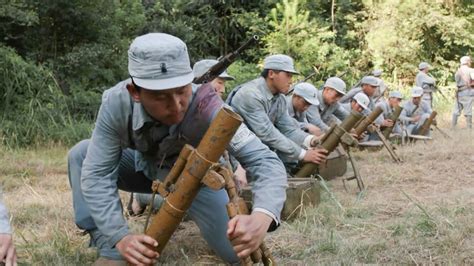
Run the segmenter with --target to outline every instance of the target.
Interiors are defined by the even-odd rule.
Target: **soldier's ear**
[[[128,91],[134,102],[140,102],[140,94],[138,89],[132,84],[134,83],[128,83],[126,87]]]

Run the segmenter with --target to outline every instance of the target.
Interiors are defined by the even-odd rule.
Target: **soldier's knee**
[[[68,153],[68,164],[74,163],[78,163],[82,164],[82,162],[84,159],[87,152],[87,148],[90,140],[86,139],[81,141],[71,148]]]

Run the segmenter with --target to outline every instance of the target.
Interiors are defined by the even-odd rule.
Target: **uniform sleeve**
[[[310,106],[306,112],[308,122],[316,126],[325,132],[331,128],[325,123],[324,123],[320,115],[318,107],[319,106],[313,105],[311,106]]]
[[[338,103],[336,103],[337,105],[336,109],[334,110],[333,115],[337,118],[342,121],[348,116],[349,116],[350,112],[340,104]]]
[[[408,114],[408,105],[404,105],[400,115],[399,118],[402,122],[406,123],[410,123],[409,122],[413,121],[413,118],[409,117]]]
[[[121,202],[119,197],[117,185],[118,173],[118,168],[121,156],[120,125],[127,125],[126,121],[118,115],[112,109],[109,98],[104,95],[102,104],[99,111],[96,123],[84,162],[82,171],[81,182],[81,186],[84,198],[88,206],[91,215],[97,227],[107,238],[110,245],[113,246],[125,236],[129,233],[128,225],[123,216]]]
[[[253,209],[263,209],[268,211],[274,215],[279,223],[282,208],[286,198],[287,176],[283,164],[274,152],[273,152],[265,145],[243,124],[242,124],[232,139],[228,149],[230,154],[235,157],[246,171],[247,177],[252,184],[253,204]]]
[[[255,134],[260,140],[271,148],[277,150],[292,159],[297,161],[303,149],[300,146],[284,135],[285,128],[281,133],[273,124],[264,110],[264,103],[254,95],[248,95],[244,92],[237,94],[233,97],[232,104],[233,109],[243,117],[246,124]],[[286,120],[283,124],[287,123]]]
[[[280,112],[280,116],[276,119],[275,124],[276,122],[276,128],[287,137],[298,145],[303,146],[305,140],[309,135],[309,134],[301,130],[300,126],[294,122],[296,120],[290,116],[287,109],[286,101],[282,101],[282,104]],[[302,151],[299,148],[298,151]]]

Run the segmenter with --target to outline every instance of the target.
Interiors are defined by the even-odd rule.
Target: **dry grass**
[[[435,132],[435,141],[400,147],[398,151],[405,162],[400,165],[393,164],[385,150],[373,153],[357,152],[356,156],[368,190],[357,194],[355,183],[349,185],[349,192],[345,192],[339,178],[327,183],[343,209],[338,208],[334,200],[324,193],[321,205],[315,209],[304,209],[305,214],[295,221],[283,224],[277,232],[270,234],[266,240],[280,263],[293,265],[321,263],[328,264],[384,263],[397,264],[474,264],[474,158],[474,133],[466,131],[449,132],[456,138],[448,141]],[[97,256],[94,250],[87,248],[88,237],[80,235],[73,222],[71,197],[66,170],[66,148],[56,147],[40,150],[7,151],[0,147],[0,179],[5,191],[4,199],[11,212],[20,261],[27,264],[42,265],[77,265],[90,264]],[[163,254],[162,261],[171,264],[187,264],[191,263],[212,264],[220,262],[207,247],[192,222],[186,222],[173,237]],[[143,222],[143,218],[130,220],[133,229],[140,232]]]

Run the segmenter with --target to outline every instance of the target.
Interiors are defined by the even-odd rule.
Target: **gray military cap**
[[[370,100],[366,94],[362,92],[360,92],[355,95],[354,94],[353,100],[355,100],[363,109],[368,110],[368,105],[370,104]]]
[[[331,88],[344,95],[346,94],[346,86],[345,82],[341,79],[337,77],[331,77],[327,79],[323,87],[327,87]]]
[[[150,33],[137,37],[132,43],[128,51],[128,68],[129,74],[132,78],[135,84],[146,89],[153,90],[162,90],[184,86],[192,82],[194,76],[190,66],[190,62],[186,44],[178,38],[168,34],[160,33]]]
[[[371,75],[375,77],[379,77],[382,75],[383,71],[380,69],[374,69],[371,74],[373,74]]]
[[[193,73],[196,78],[197,78],[201,76],[207,72],[210,68],[219,62],[219,61],[212,59],[207,59],[205,60],[201,60],[195,63],[193,67]],[[229,75],[228,75],[226,71],[223,71],[218,77],[223,79],[226,80],[235,80],[235,78]]]
[[[415,97],[419,97],[423,95],[423,89],[420,87],[416,86],[412,88],[411,94],[413,94],[410,96]]]
[[[431,67],[427,62],[421,62],[419,65],[418,69],[421,70]]]
[[[403,94],[402,96],[401,92],[397,91],[393,91],[389,93],[389,98],[394,98],[403,99]]]
[[[292,58],[286,55],[280,54],[275,54],[277,55],[273,55],[267,56],[264,60],[264,64],[263,68],[265,69],[278,70],[283,71],[294,74],[300,74],[294,68],[294,64]]]
[[[373,76],[364,76],[361,81],[361,85],[366,84],[368,85],[377,87],[380,86],[381,82],[381,80]]]
[[[468,56],[465,56],[461,57],[460,61],[461,65],[467,65],[471,60],[472,59]]]
[[[303,83],[297,83],[294,87],[294,94],[299,96],[303,98],[309,103],[312,105],[318,105],[319,103],[318,99],[317,98],[317,90],[312,84],[305,82],[301,82]]]

